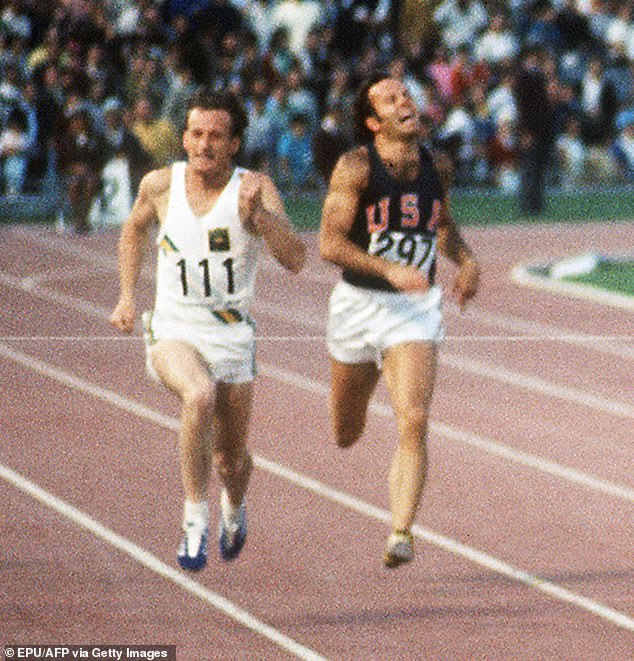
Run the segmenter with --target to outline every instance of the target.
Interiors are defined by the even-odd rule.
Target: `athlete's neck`
[[[414,179],[418,173],[420,157],[419,150],[419,143],[417,138],[393,140],[388,139],[381,136],[376,136],[374,143],[378,154],[388,170],[395,178],[410,181]]]
[[[201,191],[209,193],[222,190],[226,185],[230,179],[233,172],[233,167],[210,171],[197,169],[188,164],[185,171],[186,180],[188,187],[193,191]]]
[[[213,207],[230,179],[233,170],[224,171],[208,172],[197,170],[188,166],[185,171],[185,192],[190,207],[196,216],[203,216],[209,212]]]

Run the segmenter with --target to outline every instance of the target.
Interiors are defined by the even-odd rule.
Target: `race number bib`
[[[436,243],[434,237],[395,231],[373,232],[368,250],[369,254],[379,256],[390,262],[408,266],[412,266],[424,272],[428,271],[435,258],[436,250]]]

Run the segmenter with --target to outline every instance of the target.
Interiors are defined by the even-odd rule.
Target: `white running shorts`
[[[143,316],[146,352],[146,366],[148,373],[154,380],[161,381],[152,365],[151,350],[156,343],[163,340],[175,340],[187,342],[197,350],[207,364],[210,376],[214,381],[228,383],[244,383],[253,381],[256,375],[255,358],[256,353],[255,324],[249,319],[228,323],[220,321],[211,321],[205,324],[193,324],[164,319],[152,312],[146,312]]]
[[[383,353],[389,348],[399,344],[411,342],[440,342],[443,337],[442,312],[441,308],[442,294],[440,287],[435,286],[423,293],[389,292],[360,288],[341,281],[334,288],[330,297],[327,330],[328,349],[332,357],[340,362],[350,364],[376,362],[380,367]]]

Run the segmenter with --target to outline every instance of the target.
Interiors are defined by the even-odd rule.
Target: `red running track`
[[[311,254],[307,270],[294,280],[265,257],[259,280],[258,324],[260,369],[251,439],[257,465],[248,499],[250,531],[244,553],[232,564],[223,564],[213,553],[208,567],[198,575],[183,574],[174,563],[182,508],[175,440],[178,410],[173,397],[145,377],[141,337],[123,338],[106,322],[117,295],[115,229],[84,237],[59,236],[39,226],[3,226],[0,271],[0,387],[2,391],[0,459],[1,550],[0,644],[176,644],[179,661],[267,659],[625,659],[634,657],[634,593],[633,512],[634,328],[631,311],[519,286],[509,276],[515,264],[564,257],[591,249],[620,253],[634,247],[634,223],[562,226],[523,225],[465,231],[485,267],[481,295],[464,314],[446,303],[447,338],[443,346],[430,435],[430,475],[416,527],[417,557],[413,564],[390,572],[381,566],[383,545],[389,530],[386,480],[396,432],[384,389],[377,391],[363,440],[349,451],[335,449],[327,419],[328,365],[323,335],[327,298],[338,273],[317,259],[315,235],[305,235]],[[142,302],[150,304],[152,263],[147,264],[142,283]]]

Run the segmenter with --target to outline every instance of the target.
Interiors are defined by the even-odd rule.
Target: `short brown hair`
[[[200,89],[191,97],[187,106],[187,121],[189,118],[189,114],[193,109],[212,110],[224,110],[231,116],[231,134],[235,137],[242,138],[248,123],[247,115],[241,103],[235,95],[231,93],[222,91],[220,92],[207,89]]]

